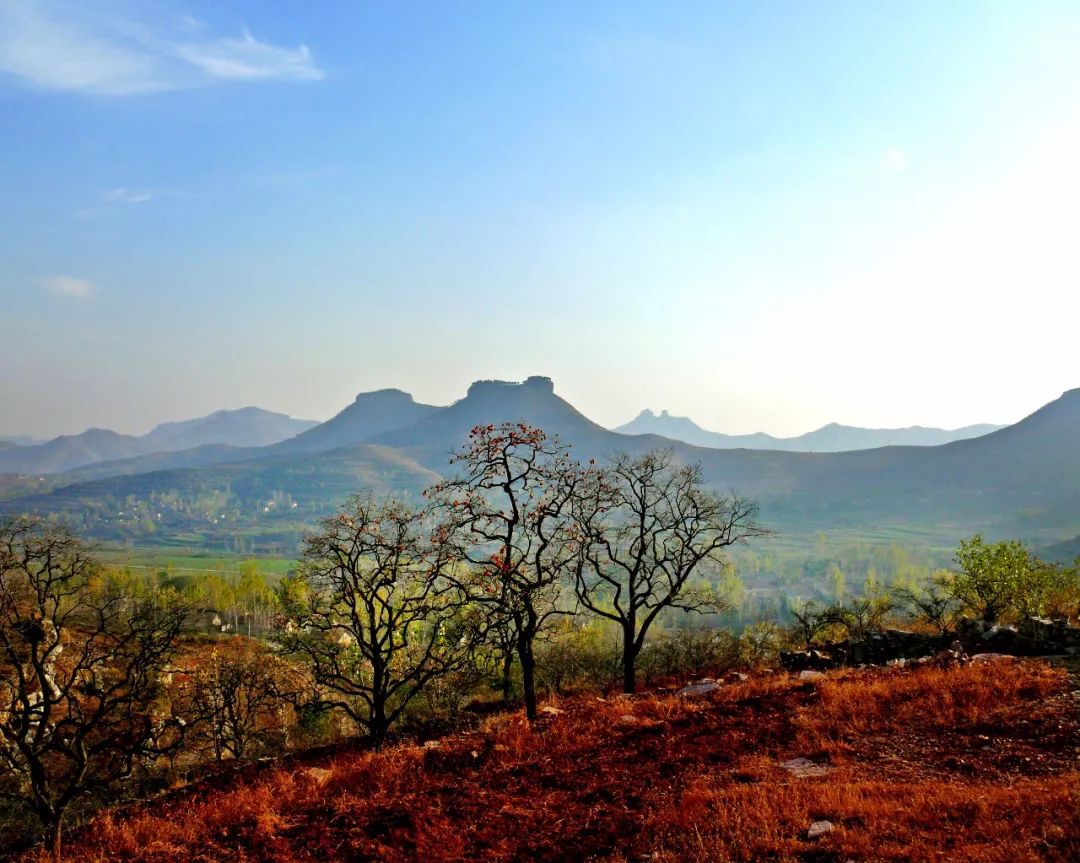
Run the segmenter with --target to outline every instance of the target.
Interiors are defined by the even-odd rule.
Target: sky
[[[1080,3],[1063,2],[616,2],[324,3],[0,0],[0,433],[46,437],[100,426],[138,434],[159,423],[252,404],[306,418],[326,419],[366,390],[397,386],[434,405],[460,399],[471,380],[549,375],[560,394],[602,425],[623,424],[644,408],[667,409],[717,431],[798,434],[831,421],[874,427],[1013,422],[1080,382]]]

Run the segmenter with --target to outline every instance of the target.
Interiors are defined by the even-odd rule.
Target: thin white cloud
[[[42,286],[51,293],[65,297],[84,300],[91,298],[97,289],[93,282],[87,280],[65,275],[58,275],[41,279]]]
[[[307,81],[323,79],[324,74],[314,63],[307,46],[301,45],[294,49],[283,48],[259,41],[245,30],[240,38],[222,38],[211,43],[182,45],[177,48],[178,55],[213,78],[229,80],[248,80],[273,79]]]
[[[192,41],[192,24],[173,18],[172,31],[139,18],[140,7],[113,4],[99,9],[95,3],[71,5],[56,1],[0,0],[0,73],[5,72],[41,88],[103,96],[120,96],[192,88],[230,81],[314,81],[324,77],[306,45],[290,48],[263,42],[245,31],[237,38],[207,36],[202,41]]]
[[[189,197],[188,193],[180,191],[160,188],[119,186],[105,191],[102,195],[102,200],[107,204],[120,204],[137,205],[163,199],[176,199]]]
[[[107,201],[119,203],[137,204],[149,202],[155,198],[157,194],[154,190],[148,189],[130,189],[126,187],[118,187],[108,191],[104,196]]]

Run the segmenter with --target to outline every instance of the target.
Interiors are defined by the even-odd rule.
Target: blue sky
[[[645,407],[670,409],[720,431],[796,434],[831,420],[873,426],[1012,421],[1080,382],[1075,332],[1080,284],[1080,6],[1074,2],[780,3],[324,3],[0,2],[0,386],[0,432],[47,436],[99,425],[140,433],[156,423],[249,403],[321,420],[364,390],[397,385],[434,404],[452,401],[476,378],[551,375],[559,392],[601,423],[620,424]]]

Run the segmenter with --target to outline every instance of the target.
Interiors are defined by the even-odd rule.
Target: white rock
[[[807,839],[816,839],[834,830],[834,825],[828,820],[814,821],[807,830]]]
[[[714,680],[706,678],[692,683],[684,687],[677,692],[677,695],[686,697],[706,694],[714,692],[722,687]]]
[[[828,775],[834,768],[828,765],[818,763],[802,757],[797,757],[781,763],[780,766],[791,773],[798,778],[804,778]]]
[[[814,670],[808,670],[810,669],[801,671],[798,678],[801,680],[810,680],[819,679],[825,677],[824,673]]]
[[[988,652],[976,654],[971,657],[971,662],[1014,662],[1019,661],[1017,657],[1006,654]]]

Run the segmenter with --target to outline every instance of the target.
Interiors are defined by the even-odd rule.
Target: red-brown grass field
[[[619,698],[582,694],[550,703],[542,721],[532,728],[514,711],[488,717],[473,731],[423,744],[398,744],[376,753],[354,749],[272,765],[183,790],[123,812],[103,814],[71,835],[64,858],[73,861],[605,861],[1011,861],[1080,861],[1080,736],[1076,679],[1040,661],[997,661],[950,668],[868,669],[832,672],[811,681],[784,673],[758,675],[695,698],[662,693]],[[801,779],[779,765],[800,756],[831,770]],[[807,838],[811,822],[829,820],[834,828],[817,839]]]

